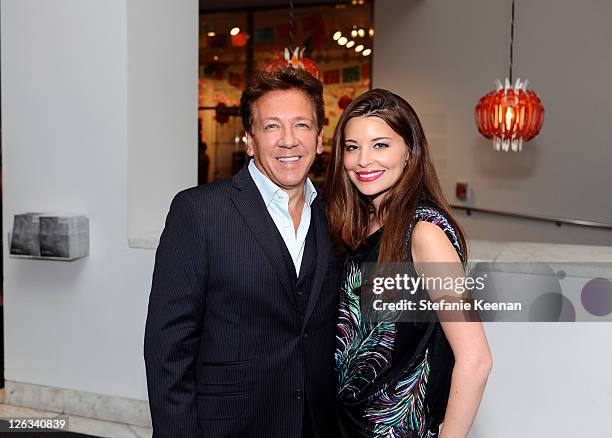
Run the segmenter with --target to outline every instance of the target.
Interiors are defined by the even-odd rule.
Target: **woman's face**
[[[405,166],[409,158],[409,149],[402,137],[395,132],[384,120],[378,117],[353,117],[346,125],[344,131],[344,140],[343,165],[350,179],[359,191],[363,194],[370,197],[377,209],[385,192],[395,185],[402,175]]]

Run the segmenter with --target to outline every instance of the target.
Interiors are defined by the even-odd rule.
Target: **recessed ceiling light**
[[[348,48],[350,48],[354,46],[355,45],[355,41],[353,40],[352,40],[350,41],[346,44],[347,49]]]
[[[364,49],[364,46],[361,44],[360,44],[356,46],[354,50],[359,53],[360,52]]]
[[[341,31],[336,31],[333,35],[333,40],[337,41],[342,35]]]
[[[240,34],[240,29],[239,27],[235,27],[231,29],[230,33],[232,36],[236,36],[239,32]]]
[[[338,43],[338,44],[343,46],[343,45],[347,44],[348,40],[347,38],[343,36],[344,37],[339,38]]]
[[[365,56],[369,56],[371,54],[372,50],[368,48],[368,49],[363,50],[362,55]]]
[[[208,33],[207,31],[207,36],[209,37],[213,37],[217,34],[213,31],[209,31]]]

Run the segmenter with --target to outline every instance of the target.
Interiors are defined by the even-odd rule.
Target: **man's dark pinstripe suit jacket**
[[[312,416],[314,435],[323,438],[336,437],[335,387],[336,383],[334,367],[335,330],[341,271],[339,259],[332,250],[320,195],[313,201],[310,227],[316,235],[316,263],[309,293],[301,310],[296,304],[295,269],[287,263],[288,251],[246,166],[230,181],[211,183],[179,192],[172,201],[157,251],[146,325],[144,349],[150,407],[155,438],[242,437],[297,438],[301,436],[305,402]]]

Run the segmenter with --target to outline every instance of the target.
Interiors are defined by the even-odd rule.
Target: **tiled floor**
[[[69,417],[69,431],[76,432],[100,437],[117,438],[150,438],[152,435],[152,430],[148,428],[99,420],[76,416],[61,414]],[[37,410],[4,404],[4,388],[0,389],[0,417],[4,418],[8,417],[39,416],[55,416],[60,415],[57,413]]]

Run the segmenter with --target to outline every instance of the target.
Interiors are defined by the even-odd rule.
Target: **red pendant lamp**
[[[512,7],[509,76],[503,84],[498,80],[496,90],[489,92],[480,99],[475,109],[476,124],[480,133],[485,137],[493,140],[494,150],[499,151],[521,151],[523,142],[530,140],[539,134],[544,120],[544,108],[538,95],[533,91],[527,89],[527,79],[523,83],[519,78],[512,86],[512,69],[515,7],[515,0],[513,0]]]
[[[267,72],[272,71],[278,68],[283,68],[289,66],[296,68],[301,68],[305,70],[317,79],[320,79],[320,70],[316,62],[309,58],[303,57],[304,48],[295,47],[292,54],[288,48],[284,48],[284,55],[280,53],[273,59],[266,62],[263,68],[263,70]]]
[[[276,57],[268,61],[264,65],[263,70],[267,72],[274,70],[278,68],[283,68],[289,66],[295,68],[302,68],[318,79],[320,79],[320,69],[314,60],[303,56],[305,48],[293,47],[294,39],[294,14],[293,1],[289,0],[289,47],[284,49],[284,53],[279,52]]]

